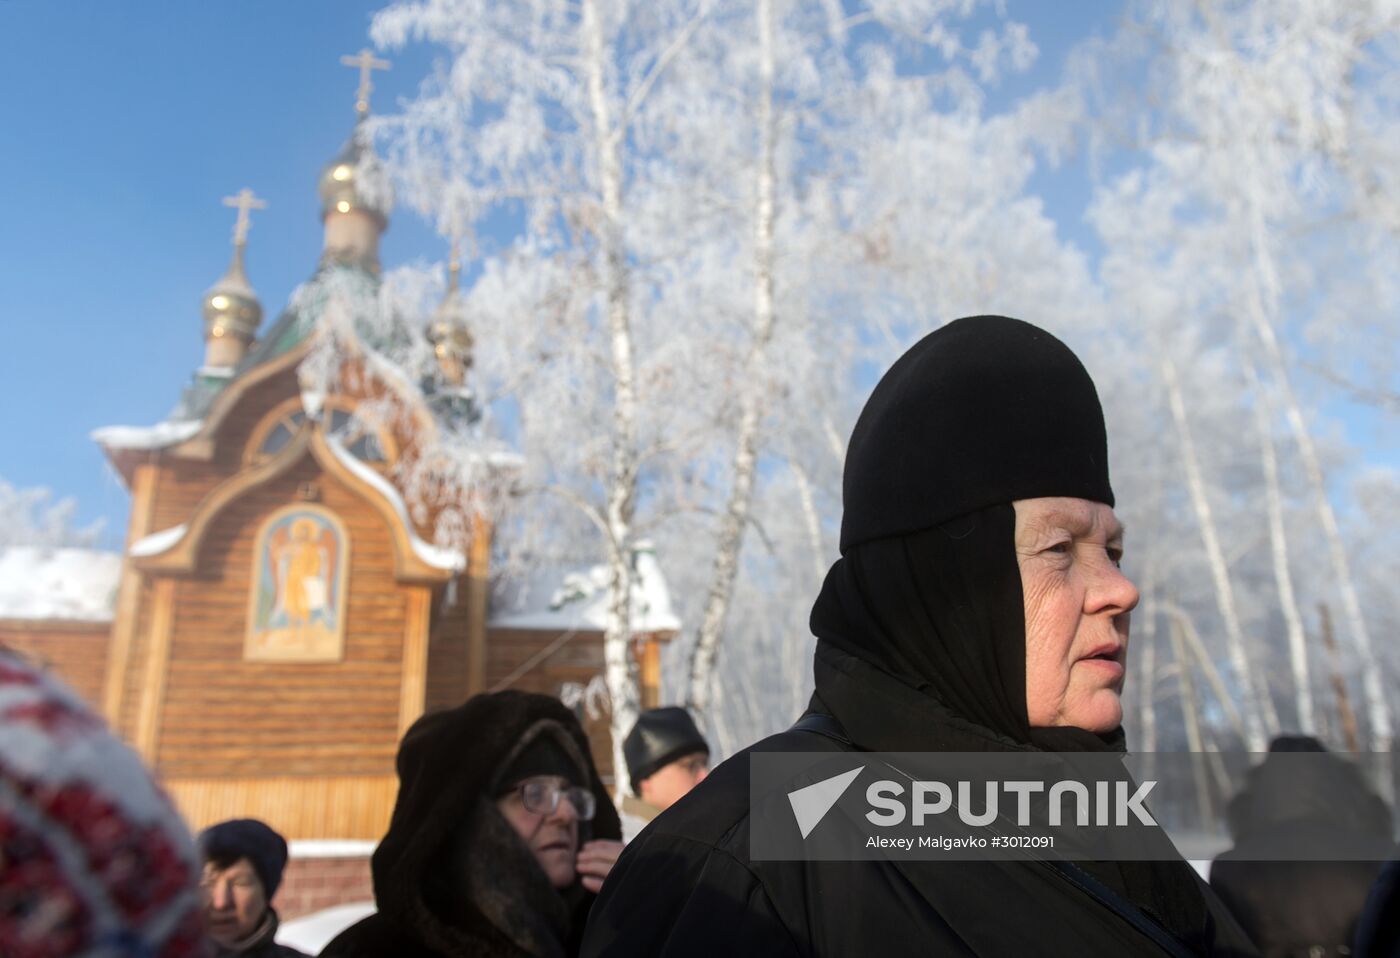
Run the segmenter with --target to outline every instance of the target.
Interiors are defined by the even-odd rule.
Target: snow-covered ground
[[[378,843],[372,841],[352,840],[298,839],[289,842],[289,857],[293,859],[326,858],[367,858],[372,855]]]
[[[112,620],[122,561],[119,554],[88,549],[18,546],[0,550],[0,619],[51,619],[101,622]]]
[[[337,906],[283,923],[280,927],[276,936],[277,942],[300,950],[310,955],[317,955],[340,932],[376,911],[374,902],[360,902]]]

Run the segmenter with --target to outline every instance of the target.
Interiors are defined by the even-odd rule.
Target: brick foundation
[[[374,900],[369,856],[338,857],[293,857],[288,862],[273,904],[283,922],[338,905]]]

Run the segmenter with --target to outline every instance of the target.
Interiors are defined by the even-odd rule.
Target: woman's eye
[[[1048,547],[1046,551],[1059,554],[1068,554],[1071,550],[1071,544],[1068,542],[1061,542]]]
[[[1115,567],[1121,567],[1123,556],[1123,550],[1119,549],[1108,549],[1107,554],[1109,559]]]

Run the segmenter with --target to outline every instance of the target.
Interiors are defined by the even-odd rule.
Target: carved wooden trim
[[[467,695],[471,696],[484,690],[486,686],[487,652],[487,630],[489,595],[490,553],[493,530],[492,524],[478,513],[473,517],[472,534],[467,568],[468,588],[468,610],[466,662]]]
[[[310,349],[313,336],[283,354],[234,378],[215,398],[197,434],[170,448],[170,453],[178,458],[208,461],[213,458],[217,434],[223,423],[245,395],[255,386],[297,366]]]
[[[423,713],[426,706],[427,672],[432,590],[424,586],[415,586],[406,590],[405,628],[401,679],[399,729],[400,738]]]
[[[415,552],[411,538],[413,531],[404,524],[408,521],[382,493],[343,462],[331,449],[318,425],[308,422],[286,448],[264,463],[230,478],[211,491],[197,507],[184,535],[163,553],[133,558],[135,567],[147,572],[188,573],[197,569],[198,555],[205,534],[220,512],[239,497],[287,472],[309,452],[323,471],[356,492],[378,512],[390,531],[394,549],[395,578],[400,582],[426,584],[444,583],[452,578],[454,570],[440,568],[421,559]]]
[[[135,567],[144,571],[180,573],[191,572],[196,568],[199,549],[208,527],[225,507],[246,493],[274,479],[288,471],[304,456],[314,427],[308,422],[278,455],[255,467],[231,477],[218,485],[199,503],[184,535],[163,552],[152,555],[135,557],[131,560]]]
[[[149,766],[155,767],[160,721],[160,714],[164,699],[169,660],[176,581],[168,577],[155,581],[150,631],[141,694],[134,737],[137,750]]]
[[[110,726],[115,729],[119,728],[139,604],[143,578],[130,557],[123,556],[120,580],[103,693],[103,712]],[[159,467],[151,463],[142,463],[136,467],[132,484],[132,500],[127,539],[128,545],[149,534],[156,476]]]

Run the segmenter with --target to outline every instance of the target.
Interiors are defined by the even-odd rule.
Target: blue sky
[[[321,245],[316,178],[353,127],[356,71],[340,66],[338,57],[366,46],[369,14],[383,3],[354,0],[204,0],[177,3],[136,0],[0,0],[0,123],[7,147],[0,151],[0,178],[7,207],[0,219],[0,330],[0,477],[16,486],[48,486],[58,496],[74,496],[82,519],[107,518],[106,546],[118,546],[124,534],[128,496],[87,434],[102,424],[149,424],[163,419],[202,357],[200,296],[226,269],[234,214],[220,200],[247,185],[268,201],[269,208],[254,214],[247,268],[270,322],[295,286],[312,274]],[[401,212],[382,244],[386,264],[443,255],[432,233]],[[422,52],[395,58],[392,71],[376,74],[375,102],[386,107],[413,90],[430,63]]]
[[[0,330],[0,478],[19,487],[44,486],[77,500],[81,520],[107,519],[104,546],[120,546],[129,499],[88,434],[102,424],[150,424],[164,418],[202,356],[200,297],[227,266],[233,214],[220,199],[248,185],[270,204],[254,214],[247,267],[270,322],[295,286],[311,275],[321,244],[315,178],[351,130],[356,73],[338,60],[366,45],[369,17],[385,0],[0,0],[0,127],[6,136],[0,166],[6,209],[0,217]],[[1055,81],[1074,42],[1110,30],[1121,3],[1112,0],[1081,3],[1007,2],[1008,16],[1026,23],[1042,55],[1029,73],[1005,80],[990,107]],[[1081,216],[1091,188],[1078,164],[1056,173],[1039,174],[1032,185],[1067,236],[1093,250]],[[385,266],[444,256],[443,243],[408,211],[399,210],[382,245]],[[393,70],[375,75],[374,103],[382,112],[413,91],[430,66],[429,54],[420,48],[390,55]]]

